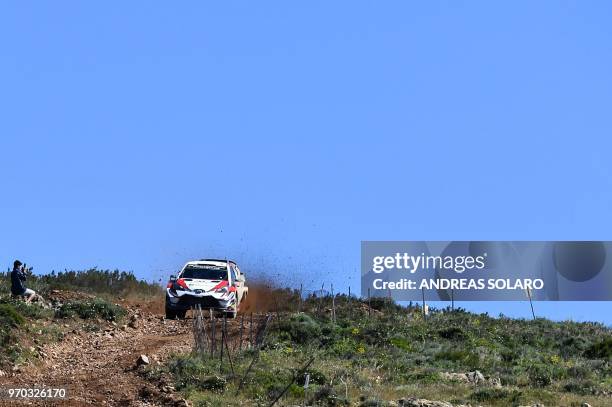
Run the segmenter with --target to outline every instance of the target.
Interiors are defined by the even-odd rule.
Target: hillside
[[[63,405],[99,404],[104,401],[111,405],[268,405],[278,398],[277,405],[366,406],[517,406],[521,405],[570,406],[604,406],[612,404],[612,330],[598,323],[554,322],[543,319],[532,321],[473,314],[462,310],[432,310],[426,318],[418,306],[401,307],[386,300],[361,301],[345,296],[306,299],[302,302],[294,291],[255,286],[244,313],[235,320],[229,320],[224,334],[221,319],[215,319],[215,342],[211,342],[212,324],[206,312],[203,319],[165,320],[162,315],[161,291],[157,285],[139,282],[128,274],[93,270],[82,273],[37,278],[33,285],[48,299],[44,306],[14,301],[3,292],[0,301],[1,337],[0,386],[19,384],[68,385],[70,397]],[[136,366],[141,353],[149,359]]]
[[[401,307],[385,300],[372,301],[370,310],[365,302],[338,295],[334,300],[336,312],[334,324],[331,298],[310,298],[302,306],[302,312],[281,312],[273,317],[259,357],[253,349],[236,354],[232,363],[237,377],[233,379],[227,359],[220,367],[219,360],[191,355],[180,356],[167,365],[153,369],[159,374],[167,374],[174,378],[179,390],[201,405],[266,405],[286,389],[280,403],[284,405],[359,405],[363,406],[408,405],[448,405],[409,400],[415,398],[448,402],[455,405],[511,406],[515,405],[582,406],[584,402],[594,406],[612,405],[612,335],[610,329],[596,323],[552,322],[544,319],[529,321],[473,314],[462,310],[434,310],[425,319],[419,307]],[[299,370],[312,356],[314,361],[304,373]],[[310,375],[308,390],[303,389],[305,372]],[[244,373],[255,358],[251,372],[244,379]],[[285,298],[279,304],[293,303]]]

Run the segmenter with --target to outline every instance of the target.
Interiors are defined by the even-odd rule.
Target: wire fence
[[[331,284],[315,290],[304,290],[302,286],[289,294],[290,297],[281,297],[282,311],[276,297],[273,302],[276,308],[265,313],[241,313],[235,318],[230,318],[224,313],[196,306],[192,311],[193,319],[194,354],[209,360],[219,360],[219,373],[230,371],[229,378],[236,381],[238,392],[243,388],[259,359],[261,350],[265,343],[268,332],[274,323],[281,325],[283,319],[306,311],[319,317],[328,318],[334,325],[337,321],[339,311],[342,317],[352,318],[358,315],[367,318],[382,314],[386,307],[400,307],[389,297],[371,297],[369,289],[364,297],[357,296],[348,289],[348,293],[338,293]],[[305,374],[309,366],[314,362],[316,355],[313,355],[293,376],[283,392],[271,402],[270,407],[277,403],[296,380],[298,375]],[[422,315],[427,321],[428,307],[424,300],[421,304],[416,304],[406,307],[406,311]],[[242,373],[236,371],[235,361],[237,355],[244,357],[246,351],[250,351],[250,361]]]

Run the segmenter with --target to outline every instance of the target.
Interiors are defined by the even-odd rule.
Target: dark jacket
[[[26,279],[26,276],[24,272],[18,268],[14,268],[11,274],[11,291],[13,295],[23,295],[26,289],[24,283]]]

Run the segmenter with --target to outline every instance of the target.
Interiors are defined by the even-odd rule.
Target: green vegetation
[[[8,345],[12,341],[13,337],[13,329],[18,327],[24,324],[25,318],[10,304],[0,304],[0,344],[4,347]]]
[[[586,356],[591,358],[612,359],[612,337],[609,336],[604,339],[589,346],[585,353]]]
[[[77,291],[84,292],[112,298],[122,297],[127,298],[136,298],[140,297],[147,298],[161,294],[161,285],[137,279],[132,272],[113,270],[99,270],[95,268],[89,270],[77,271],[51,272],[50,274],[29,276],[26,285],[44,296],[52,290]],[[0,295],[10,295],[10,271],[0,274]]]
[[[26,359],[30,356],[28,349],[32,344],[32,337],[34,332],[41,333],[38,336],[42,342],[59,339],[55,330],[51,327],[45,327],[40,323],[50,320],[53,316],[53,311],[48,309],[43,308],[38,305],[31,305],[19,300],[14,300],[8,297],[0,297],[0,368],[7,364],[14,364]]]
[[[36,303],[26,304],[23,300],[12,298],[10,294],[10,273],[0,273],[0,368],[35,358],[37,352],[31,352],[32,348],[43,343],[63,339],[63,329],[84,329],[89,331],[96,330],[101,323],[120,320],[125,315],[125,310],[111,301],[121,296],[131,298],[138,296],[158,296],[161,290],[159,285],[138,280],[130,273],[124,272],[92,269],[81,272],[70,271],[40,276],[33,275],[28,278],[27,285],[48,299],[53,297],[54,290],[62,290],[76,297],[53,300],[53,307]],[[97,298],[90,298],[77,292],[93,293]],[[61,325],[54,322],[61,321]]]
[[[597,406],[609,402],[612,391],[612,366],[610,357],[611,329],[597,323],[554,322],[543,319],[519,320],[447,309],[433,312],[425,319],[417,306],[400,307],[385,300],[372,301],[373,310],[369,312],[366,303],[340,295],[336,299],[336,323],[331,321],[331,299],[310,298],[303,305],[301,313],[282,313],[272,322],[261,354],[240,389],[238,384],[254,357],[254,351],[248,350],[234,353],[232,363],[237,376],[232,376],[227,358],[221,366],[218,358],[182,355],[166,366],[151,368],[172,377],[177,388],[198,405],[206,406],[245,405],[267,405],[289,384],[299,369],[313,355],[316,359],[309,369],[310,387],[303,389],[304,377],[297,377],[284,396],[281,405],[301,404],[330,406],[353,405],[380,405],[404,397],[418,397],[461,404],[501,406],[515,406],[539,402],[549,405],[579,405],[585,401]],[[487,381],[476,384],[447,379],[447,372],[464,373],[479,370]]]
[[[360,406],[384,406],[401,398],[416,397],[467,405],[500,406],[530,405],[537,402],[547,405],[579,406],[583,401],[595,406],[609,404],[612,393],[612,330],[598,323],[553,322],[544,319],[524,320],[470,313],[463,310],[433,310],[425,320],[418,305],[403,307],[385,299],[372,299],[370,303],[345,296],[335,297],[336,319],[332,319],[332,299],[311,297],[301,303],[295,290],[270,291],[266,298],[274,313],[261,352],[246,348],[239,352],[231,342],[233,375],[227,355],[222,363],[209,355],[179,355],[164,365],[150,365],[145,371],[151,378],[165,376],[197,406],[267,405],[285,390],[279,405]],[[113,300],[138,296],[158,297],[160,290],[159,285],[138,281],[130,273],[94,270],[78,273],[68,272],[29,278],[28,285],[50,299],[58,289],[61,298],[50,308],[13,299],[7,294],[10,286],[7,275],[0,275],[0,368],[36,358],[37,346],[46,342],[61,340],[65,330],[97,331],[111,321],[119,321],[126,312]],[[462,381],[449,373],[467,373],[478,370],[484,378],[477,383]],[[315,360],[306,371],[309,376],[309,387],[305,389],[305,376],[300,370],[313,355]],[[82,291],[95,295],[65,295]]]
[[[58,318],[73,318],[76,316],[83,319],[90,319],[99,318],[108,321],[115,321],[121,318],[125,314],[125,310],[121,307],[100,299],[92,299],[88,300],[70,301],[62,305],[56,310],[55,315]]]

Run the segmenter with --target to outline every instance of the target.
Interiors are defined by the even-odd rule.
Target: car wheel
[[[167,307],[165,311],[166,319],[176,319],[177,315],[176,311],[172,310]]]
[[[229,312],[225,312],[225,315],[227,318],[234,319],[237,317],[237,311],[231,311]]]
[[[183,311],[177,311],[176,313],[176,317],[177,315],[178,319],[184,319],[186,315],[187,310],[181,310]]]

